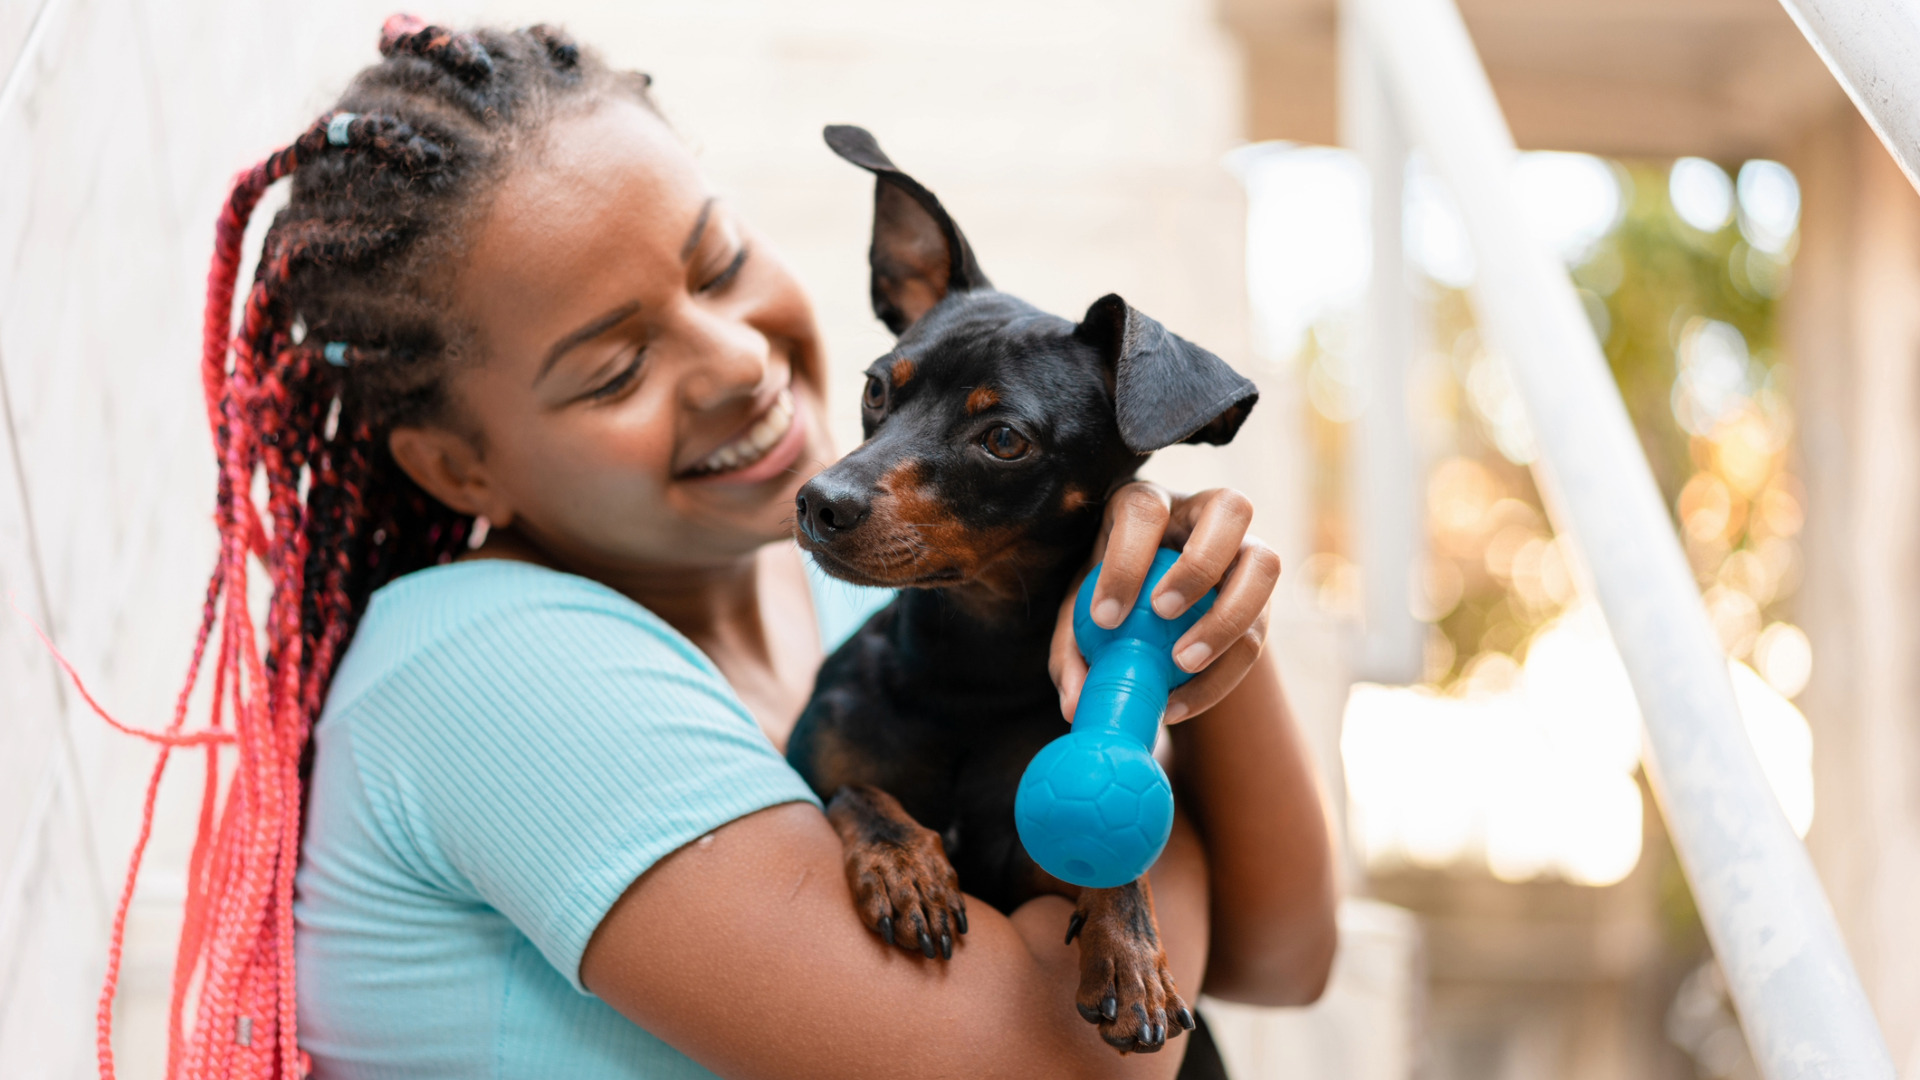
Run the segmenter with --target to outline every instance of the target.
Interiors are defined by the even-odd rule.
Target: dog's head
[[[1168,331],[1112,294],[1096,300],[1077,325],[992,288],[964,236],[932,192],[896,168],[864,129],[835,126],[825,130],[829,147],[877,177],[870,258],[872,307],[899,341],[868,368],[862,403],[864,443],[804,486],[796,498],[798,539],[830,573],[863,584],[922,587],[978,586],[987,596],[1016,600],[1065,559],[1083,557],[1110,488],[1132,475],[1151,452],[1177,442],[1224,444],[1232,439],[1257,399],[1257,389],[1217,357]]]

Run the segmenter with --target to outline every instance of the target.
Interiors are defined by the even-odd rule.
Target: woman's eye
[[[635,354],[631,361],[602,384],[592,390],[586,395],[588,399],[596,401],[609,400],[631,385],[639,373],[644,355],[644,349]]]
[[[1030,440],[1009,425],[996,425],[985,433],[982,440],[983,447],[995,457],[1004,460],[1013,460],[1024,456],[1030,448]]]
[[[864,408],[875,411],[881,410],[886,402],[886,385],[876,376],[868,374],[863,394],[862,403]]]
[[[743,244],[725,267],[698,287],[698,292],[705,293],[721,291],[736,278],[746,261],[750,250]]]

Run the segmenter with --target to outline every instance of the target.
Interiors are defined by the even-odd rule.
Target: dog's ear
[[[1166,330],[1160,323],[1132,308],[1118,295],[1112,293],[1094,302],[1073,334],[1099,349],[1113,376],[1118,426],[1124,444],[1136,454],[1145,454],[1179,442],[1218,444],[1230,442],[1258,399],[1258,388],[1215,355]]]
[[[838,155],[876,175],[875,208],[870,253],[872,305],[876,314],[897,336],[950,293],[992,287],[976,261],[967,241],[934,194],[895,166],[865,129],[837,124],[824,129],[825,142]]]

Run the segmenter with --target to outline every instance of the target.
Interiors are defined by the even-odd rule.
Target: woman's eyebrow
[[[690,233],[684,242],[679,254],[682,262],[686,262],[697,249],[708,223],[715,201],[715,197],[708,197],[703,203]]]
[[[549,351],[533,383],[536,387],[567,351],[578,345],[591,340],[638,312],[641,306],[638,301],[629,301],[595,318],[561,338]]]

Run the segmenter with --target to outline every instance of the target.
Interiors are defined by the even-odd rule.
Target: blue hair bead
[[[337,146],[347,146],[349,141],[348,125],[358,118],[359,114],[348,112],[341,112],[334,115],[329,122],[327,130],[327,138],[330,145]]]
[[[330,364],[339,367],[346,367],[348,363],[347,358],[347,343],[339,341],[325,343],[323,350],[324,359]]]

